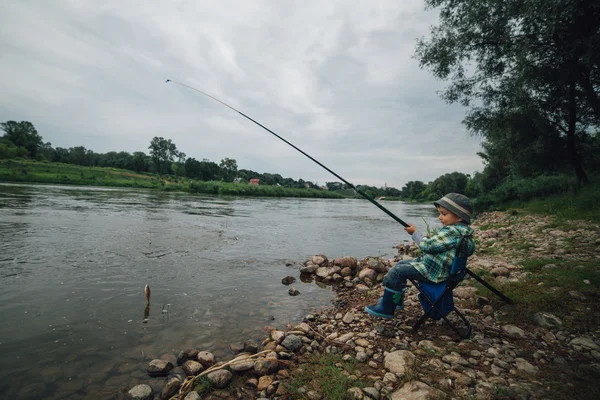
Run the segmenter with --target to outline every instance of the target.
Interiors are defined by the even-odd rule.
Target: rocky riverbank
[[[217,362],[212,354],[201,349],[190,349],[152,361],[148,366],[149,381],[121,393],[124,397],[136,399],[253,399],[257,398],[284,399],[306,398],[311,399],[347,398],[356,399],[440,399],[445,398],[468,399],[591,399],[600,397],[600,314],[594,301],[600,299],[600,230],[597,225],[582,221],[558,221],[550,217],[495,212],[481,215],[474,225],[478,247],[469,261],[469,268],[513,299],[515,304],[507,305],[472,279],[467,279],[454,292],[456,306],[467,316],[473,327],[471,338],[462,340],[442,321],[429,321],[416,333],[411,327],[422,314],[415,287],[408,288],[404,311],[397,311],[395,320],[374,319],[363,311],[364,306],[377,301],[382,289],[380,283],[388,269],[397,261],[414,253],[416,246],[398,245],[398,256],[390,260],[375,258],[357,259],[345,257],[330,260],[324,255],[316,255],[302,264],[299,274],[333,286],[337,294],[334,305],[325,311],[311,314],[296,325],[283,327],[265,327],[266,339],[260,344],[251,340],[229,346],[239,356],[226,362]],[[296,295],[292,276],[282,282],[291,285],[290,294]]]

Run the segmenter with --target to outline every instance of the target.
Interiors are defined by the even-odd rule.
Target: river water
[[[0,391],[5,399],[116,398],[119,391],[149,380],[145,372],[148,361],[166,355],[175,356],[181,350],[193,347],[214,353],[219,361],[232,358],[227,344],[252,339],[259,341],[265,338],[262,328],[266,325],[284,327],[286,323],[297,323],[309,312],[329,306],[334,296],[331,288],[299,280],[298,265],[315,254],[326,254],[329,258],[378,256],[391,257],[397,252],[392,246],[410,239],[399,224],[365,200],[228,198],[142,190],[65,186],[0,184],[0,375]],[[401,218],[422,228],[428,223],[438,226],[433,205],[384,201],[384,206]],[[298,278],[293,285],[301,294],[293,298],[280,280],[289,275]],[[146,283],[152,289],[149,317],[144,323],[146,303],[143,292]]]

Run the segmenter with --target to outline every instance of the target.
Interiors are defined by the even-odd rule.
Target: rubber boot
[[[406,288],[399,291],[395,294],[394,295],[393,299],[396,304],[396,310],[403,310],[404,308],[404,296],[406,289]]]
[[[393,299],[396,304],[396,310],[403,310],[404,308],[404,294],[406,290],[406,288],[401,290],[396,293],[394,293]]]
[[[400,292],[388,288],[384,288],[384,292],[382,297],[377,304],[371,305],[365,307],[365,311],[371,315],[378,317],[389,319],[393,318],[396,307],[396,302],[394,302],[394,295],[399,294]]]

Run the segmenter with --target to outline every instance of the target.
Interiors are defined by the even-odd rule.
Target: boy
[[[441,282],[448,279],[450,270],[457,246],[462,237],[466,237],[469,256],[473,254],[475,247],[472,237],[473,229],[469,227],[473,208],[471,200],[466,196],[455,193],[449,193],[434,203],[439,213],[439,219],[443,226],[436,234],[429,238],[416,231],[415,226],[411,225],[405,228],[422,251],[422,255],[415,259],[401,261],[389,270],[383,280],[384,290],[383,296],[377,304],[366,306],[365,311],[374,316],[391,319],[396,308],[402,309],[407,278],[411,278],[418,281]]]

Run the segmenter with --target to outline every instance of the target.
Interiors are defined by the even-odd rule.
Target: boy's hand
[[[404,228],[406,232],[410,234],[411,235],[415,233],[417,229],[414,225],[410,224],[409,225],[409,226]]]

